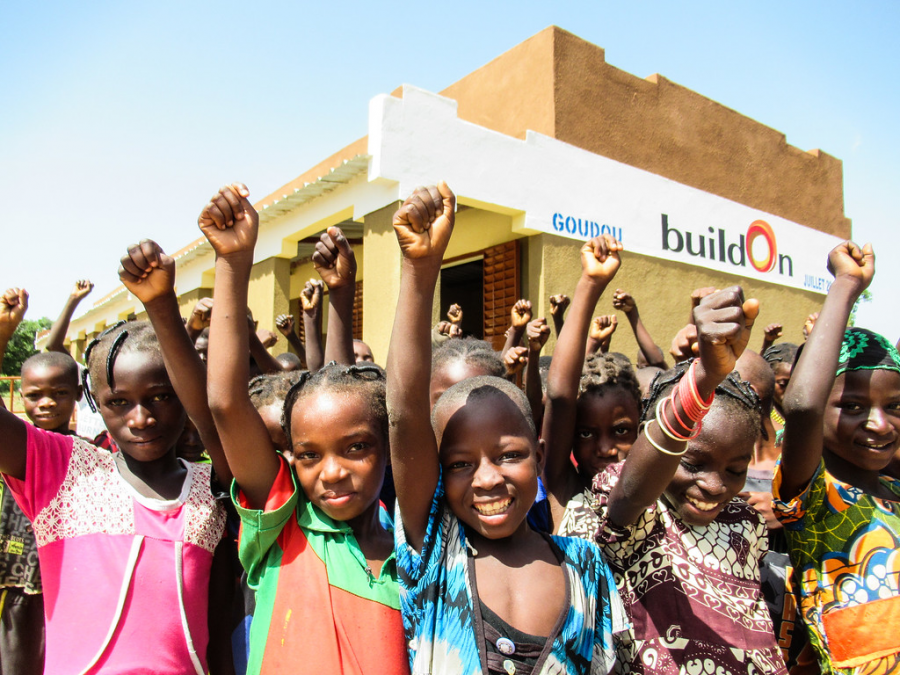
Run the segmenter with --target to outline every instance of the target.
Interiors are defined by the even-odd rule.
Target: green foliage
[[[35,337],[37,333],[52,326],[52,321],[46,317],[36,320],[23,320],[9,341],[0,372],[4,375],[20,376],[21,366],[27,359],[38,351],[35,347]]]
[[[873,296],[870,290],[865,289],[854,304],[848,319],[848,327],[854,327],[856,324],[856,319],[858,310],[861,304],[868,303],[873,300]]]

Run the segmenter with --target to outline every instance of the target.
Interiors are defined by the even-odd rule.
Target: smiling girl
[[[455,197],[445,183],[416,190],[394,215],[393,225],[402,251],[401,285],[388,358],[387,400],[391,418],[391,448],[398,507],[396,545],[403,612],[412,673],[443,675],[502,673],[580,674],[609,672],[613,662],[612,632],[621,628],[618,598],[607,566],[595,544],[580,539],[545,536],[529,527],[526,517],[536,495],[544,454],[525,394],[506,380],[487,376],[468,378],[450,387],[430,410],[431,353],[429,320],[436,282],[454,223]],[[599,244],[590,254],[603,261],[618,253]]]
[[[737,495],[742,488],[760,429],[760,407],[754,391],[731,372],[745,347],[759,306],[755,300],[744,300],[741,288],[735,287],[707,296],[694,311],[701,357],[656,377],[645,409],[641,432],[624,462],[609,466],[594,481],[600,526],[597,538],[614,571],[635,628],[619,642],[618,670],[625,673],[719,673],[723,675],[786,672],[760,588],[760,561],[767,550],[766,526],[760,516]]]
[[[185,423],[185,411],[166,369],[157,336],[149,324],[137,322],[114,326],[91,344],[85,358],[91,377],[91,394],[119,451],[112,453],[92,446],[80,438],[43,431],[20,420],[5,410],[0,410],[0,468],[19,505],[34,525],[46,600],[47,637],[46,672],[54,674],[144,672],[175,675],[207,673],[208,607],[213,556],[224,532],[225,514],[210,492],[210,465],[193,465],[177,459],[174,448]],[[9,309],[0,307],[0,325]]]
[[[828,268],[835,276],[816,324],[795,365],[784,399],[785,427],[781,463],[776,472],[773,487],[777,517],[785,524],[792,561],[799,576],[800,610],[824,671],[845,675],[897,673],[900,668],[900,562],[900,481],[880,474],[897,451],[900,440],[900,354],[884,337],[858,328],[845,329],[852,306],[874,277],[874,255],[870,244],[861,249],[850,241],[841,244],[829,254]]]
[[[235,480],[231,492],[242,522],[239,551],[251,588],[257,591],[255,613],[251,628],[248,673],[308,672],[313,673],[375,674],[408,672],[390,520],[378,502],[388,455],[388,443],[383,371],[375,365],[329,365],[295,384],[286,395],[282,423],[293,458],[293,467],[275,451],[270,435],[248,392],[248,360],[233,357],[248,351],[247,295],[259,220],[244,185],[234,184],[222,188],[204,208],[198,223],[216,252],[215,306],[209,338],[209,403]],[[356,267],[351,247],[338,228],[330,228],[317,245],[313,260],[330,290],[329,337],[325,358],[337,343],[346,362],[353,362],[348,309],[352,311]]]

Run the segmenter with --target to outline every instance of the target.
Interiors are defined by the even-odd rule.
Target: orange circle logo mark
[[[766,221],[760,220],[756,220],[749,226],[746,236],[746,250],[748,258],[753,268],[762,273],[766,273],[774,269],[777,257],[777,248],[774,233],[771,227]],[[763,239],[767,253],[767,255],[759,258],[754,254],[754,244],[759,237]]]

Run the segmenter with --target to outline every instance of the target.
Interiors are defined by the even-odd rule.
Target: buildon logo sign
[[[668,214],[661,214],[661,246],[663,251],[676,254],[683,253],[692,257],[705,259],[737,267],[745,267],[749,264],[753,269],[762,274],[774,273],[783,276],[794,277],[794,267],[792,258],[788,255],[779,252],[775,232],[769,223],[759,218],[751,223],[745,233],[738,235],[736,241],[725,228],[706,227],[706,233],[698,233],[679,229],[669,224]]]

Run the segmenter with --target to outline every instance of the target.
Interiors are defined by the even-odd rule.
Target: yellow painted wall
[[[678,263],[651,258],[625,251],[620,269],[612,283],[599,301],[594,315],[617,314],[618,328],[612,340],[611,350],[624,353],[632,360],[636,359],[637,346],[626,315],[612,308],[612,294],[618,288],[628,291],[635,298],[642,321],[671,364],[672,359],[668,352],[673,337],[687,322],[690,312],[690,294],[693,289],[706,286],[723,288],[734,285],[743,286],[746,297],[755,297],[761,302],[761,310],[749,347],[756,351],[761,346],[764,326],[775,321],[784,324],[784,341],[802,343],[802,326],[807,315],[820,309],[824,296]],[[534,303],[534,317],[544,316],[551,323],[548,296],[562,292],[572,297],[580,272],[579,242],[548,234],[527,238],[523,258],[523,294]],[[552,332],[544,353],[551,354],[557,337]]]
[[[394,313],[399,292],[399,285],[401,256],[392,225],[392,216],[401,203],[397,202],[364,216],[364,251],[365,267],[369,271],[370,279],[366,284],[363,300],[363,339],[371,348],[376,361],[383,365],[386,361]]]
[[[248,292],[248,303],[260,328],[271,330],[280,336],[274,322],[275,316],[289,311],[290,271],[290,261],[284,258],[272,257],[254,264],[251,273]],[[275,346],[269,351],[276,355],[282,353],[287,350],[285,340],[279,339]]]

